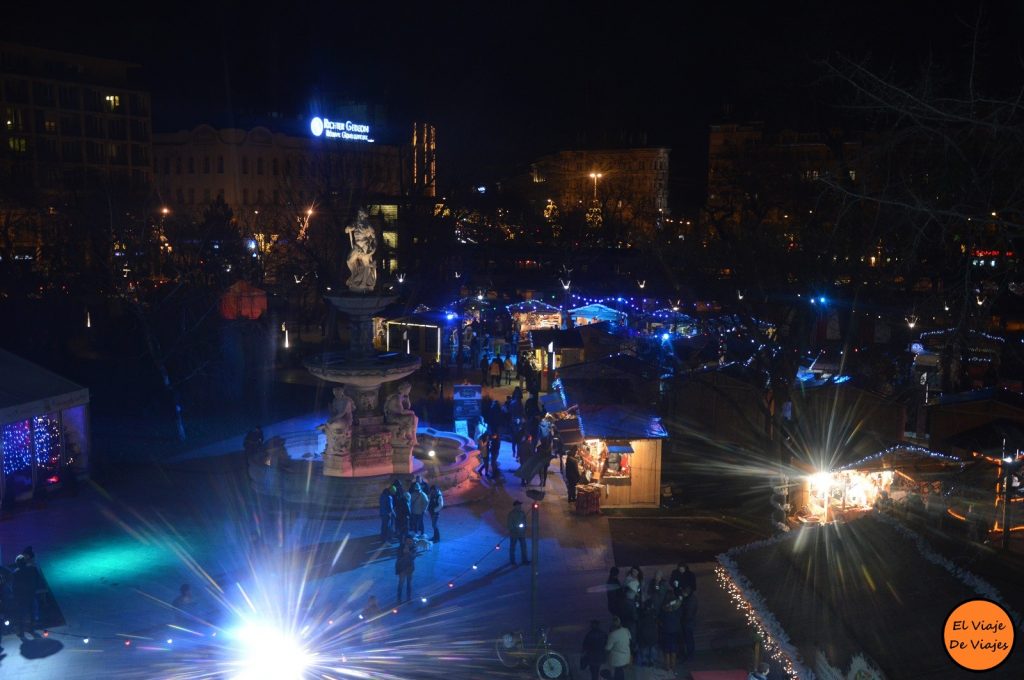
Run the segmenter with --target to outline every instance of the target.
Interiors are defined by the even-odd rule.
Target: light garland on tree
[[[952,333],[956,331],[956,328],[949,328],[924,332],[918,336],[922,340],[927,337],[932,337]],[[977,335],[989,340],[1000,342],[1005,342],[1005,338],[987,333],[982,331],[968,330],[967,335]]]

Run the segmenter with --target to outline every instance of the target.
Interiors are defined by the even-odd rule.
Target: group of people
[[[40,572],[35,562],[35,554],[32,547],[28,545],[16,558],[12,569],[0,565],[0,610],[5,621],[10,621],[22,641],[26,640],[26,635],[34,635],[40,602],[39,597],[44,591],[44,583]]]
[[[408,490],[404,488],[401,480],[395,479],[392,484],[383,489],[379,497],[380,539],[382,543],[395,543],[402,547],[408,538],[425,538],[426,534],[424,516],[430,515],[432,535],[430,541],[436,543],[440,541],[439,518],[444,505],[443,492],[435,485],[428,485],[418,477],[409,484]]]
[[[698,608],[696,575],[681,561],[666,580],[660,572],[645,582],[643,571],[637,566],[631,567],[622,581],[618,567],[611,567],[607,583],[608,610],[612,617],[612,628],[606,635],[597,620],[593,622],[583,643],[581,666],[589,668],[593,679],[598,679],[602,663],[610,667],[616,680],[624,679],[625,668],[635,661],[638,666],[655,666],[660,665],[674,674],[677,662],[689,659],[695,653],[695,632]]]

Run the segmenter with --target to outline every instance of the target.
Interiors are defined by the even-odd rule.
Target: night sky
[[[318,95],[386,105],[394,121],[425,117],[437,123],[448,182],[469,183],[501,176],[513,165],[558,148],[645,140],[674,148],[675,191],[697,195],[703,180],[707,125],[722,118],[728,104],[736,120],[762,119],[779,126],[813,129],[842,121],[844,92],[823,78],[821,61],[842,54],[909,81],[932,61],[939,76],[957,84],[970,61],[972,28],[980,15],[979,80],[991,90],[1016,91],[1021,83],[1019,36],[1024,28],[1024,6],[1019,3],[793,3],[781,9],[774,3],[705,2],[664,4],[593,2],[572,4],[531,2],[449,3],[439,10],[430,3],[199,3],[185,0],[148,10],[142,3],[98,11],[89,4],[18,3],[6,12],[0,35],[15,41],[138,61],[154,96],[155,129],[172,130],[206,121],[225,124],[269,111],[305,115]]]

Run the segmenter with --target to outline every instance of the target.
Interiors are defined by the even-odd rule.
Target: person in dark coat
[[[25,555],[21,554],[16,558],[15,569],[11,579],[12,583],[12,617],[16,624],[18,631],[18,637],[24,640],[26,632],[35,634],[33,616],[33,608],[36,592],[41,588],[42,580],[38,570]]]
[[[677,568],[672,571],[669,579],[671,587],[680,593],[684,588],[689,587],[694,591],[696,590],[696,579],[695,575],[689,568],[685,562],[680,561],[677,565]]]
[[[380,538],[381,542],[390,542],[395,528],[395,514],[394,501],[392,496],[390,487],[386,487],[381,493],[379,499],[379,514],[381,523],[380,528]]]
[[[411,494],[402,490],[399,486],[394,496],[395,518],[396,533],[399,541],[404,542],[405,538],[408,534],[410,526],[411,506],[410,508]]]
[[[602,629],[599,621],[595,619],[591,621],[590,629],[584,638],[582,645],[580,668],[590,670],[591,680],[598,680],[605,655],[605,648],[607,641],[607,635]]]
[[[576,487],[580,480],[579,464],[575,455],[571,455],[566,459],[565,466],[565,475],[564,477],[567,488],[568,502],[573,503],[576,499]]]
[[[643,666],[655,666],[657,658],[658,634],[658,611],[650,601],[641,610],[637,626],[638,665]]]
[[[609,613],[613,616],[618,616],[618,608],[620,593],[622,586],[619,577],[619,569],[614,566],[610,569],[608,579],[606,583],[607,587],[607,605]]]
[[[692,588],[686,586],[683,590],[684,598],[680,610],[680,619],[682,638],[682,651],[681,660],[684,661],[692,657],[695,652],[695,629],[697,617],[698,605],[696,593]]]
[[[497,432],[493,432],[488,442],[487,448],[488,450],[488,463],[490,470],[490,476],[493,478],[498,476],[498,462],[500,453],[501,441],[500,436]]]
[[[508,531],[510,540],[509,553],[509,560],[511,565],[515,565],[516,545],[520,547],[522,565],[531,564],[527,554],[526,541],[526,515],[522,509],[522,502],[518,500],[514,500],[512,509],[507,516],[506,527]]]
[[[435,543],[440,542],[439,523],[439,517],[444,505],[444,498],[442,492],[436,485],[432,485],[429,490],[428,497],[429,501],[427,509],[431,519],[432,533],[431,541]]]
[[[396,556],[395,572],[398,577],[397,592],[396,601],[400,604],[402,601],[402,587],[404,582],[406,588],[406,602],[410,601],[412,588],[411,584],[414,570],[414,561],[418,554],[416,550],[413,538],[409,536],[405,536]]]
[[[682,631],[680,617],[681,598],[673,597],[665,602],[661,610],[660,615],[661,632],[660,637],[661,650],[664,656],[665,668],[670,672],[675,672],[680,636]]]

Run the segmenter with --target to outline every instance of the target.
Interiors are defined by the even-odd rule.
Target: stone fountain
[[[414,466],[412,451],[416,443],[417,418],[409,401],[410,384],[405,382],[381,404],[380,393],[383,384],[403,380],[420,367],[420,357],[397,353],[377,353],[373,347],[373,316],[395,300],[397,296],[376,292],[376,235],[365,211],[360,210],[354,223],[346,228],[352,247],[347,263],[350,272],[345,293],[325,297],[326,301],[349,319],[350,345],[348,351],[328,353],[306,360],[305,367],[315,376],[336,386],[328,420],[323,426],[328,439],[323,455],[323,475],[338,477],[354,477],[412,473]]]
[[[474,473],[476,442],[456,434],[422,427],[417,437],[418,420],[409,403],[409,383],[403,381],[420,367],[420,358],[406,354],[376,352],[373,347],[373,316],[397,298],[377,290],[376,236],[365,212],[360,211],[355,222],[346,229],[352,248],[347,261],[350,272],[345,293],[325,297],[326,301],[346,316],[350,326],[350,346],[347,351],[326,353],[306,360],[305,366],[313,375],[333,385],[334,396],[327,421],[318,428],[327,438],[322,447],[319,432],[307,430],[283,432],[269,439],[266,457],[248,464],[249,478],[256,492],[312,513],[338,513],[342,516],[364,510],[375,516],[380,491],[396,477],[420,476],[446,493],[446,504],[464,502],[486,492]],[[399,382],[394,390],[384,385]]]

